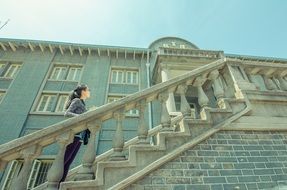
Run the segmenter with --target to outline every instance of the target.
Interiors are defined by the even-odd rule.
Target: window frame
[[[17,176],[17,173],[19,173],[20,169],[21,168],[23,164],[23,160],[13,160],[10,165],[9,169],[6,176],[5,177],[5,178],[2,189],[0,190],[7,190],[11,189],[11,185],[12,185],[14,181],[16,176]]]
[[[138,68],[122,68],[112,67],[110,71],[109,84],[113,84],[130,85],[137,85],[137,87],[140,83],[139,76],[140,76],[140,72]],[[131,82],[128,83],[128,73],[131,73]],[[120,80],[118,79],[119,75],[119,72],[123,73],[122,74],[122,79]],[[133,74],[136,74],[136,78],[135,81],[137,82],[133,83],[134,80],[133,75]],[[116,78],[114,81],[114,74],[116,71]]]
[[[124,70],[118,69],[113,69],[111,70],[111,74],[110,83],[113,84],[124,84],[124,77],[125,76],[124,72],[125,74]],[[119,73],[122,73],[121,80],[120,82],[119,80]],[[114,73],[116,73],[116,77],[115,81],[113,81],[114,75]]]
[[[0,62],[0,65],[2,65],[2,67],[0,67],[2,70],[0,70],[0,78],[13,79],[15,79],[17,76],[22,67],[22,63],[17,62],[13,62],[8,61],[4,62]],[[14,65],[15,67],[16,65],[16,68],[13,72],[12,70],[12,74],[11,76],[7,76],[10,71]]]
[[[49,169],[52,166],[54,159],[44,158],[39,158],[34,160],[32,166],[27,183],[27,187],[25,187],[29,190],[34,188],[44,183],[46,181],[42,180],[45,178],[46,179]],[[8,190],[10,189],[12,184],[17,178],[17,173],[19,173],[20,169],[23,165],[24,160],[13,160],[11,163],[3,184],[3,186],[1,190]],[[39,173],[43,164],[46,164],[44,163],[48,163],[48,164],[44,171],[45,174],[41,176],[42,178],[41,182],[43,182],[37,184],[39,176]]]
[[[64,113],[65,111],[65,104],[67,101],[69,97],[69,95],[67,94],[59,94],[59,96],[57,98],[55,111],[53,112],[58,113]],[[63,108],[62,111],[59,111],[61,97],[66,97],[63,104]]]
[[[51,97],[54,96],[55,96],[55,99],[57,99],[57,95],[55,94],[50,94],[42,93],[40,96],[40,100],[38,101],[37,106],[35,111],[38,112],[53,112],[51,111],[47,111],[47,109],[51,100]],[[47,99],[45,104],[44,107],[43,111],[41,111],[39,110],[42,104],[42,102],[45,96],[48,96],[48,99]],[[52,102],[52,108],[54,103],[55,105],[55,102]]]
[[[61,80],[65,80],[63,79],[59,79],[61,75],[61,72],[65,72],[63,74],[64,78],[63,76],[64,79],[67,72],[66,68],[67,69],[65,66],[54,66],[51,73],[49,77],[50,80],[54,80],[58,81]],[[56,71],[56,69],[58,69],[59,67],[59,74],[58,72],[57,77],[53,78],[52,79],[52,75],[53,77]]]
[[[78,81],[80,80],[82,73],[82,68],[80,67],[70,66],[68,69],[66,79],[66,81]],[[75,69],[74,76],[73,74],[72,80],[70,79],[68,79],[70,75],[72,69]],[[78,79],[76,78],[77,76],[78,73]]]
[[[37,114],[55,114],[64,115],[62,114],[66,111],[63,109],[63,111],[59,111],[60,101],[61,103],[60,99],[61,97],[66,96],[66,100],[63,105],[64,107],[66,102],[69,96],[69,92],[46,92],[44,91],[40,94],[39,99],[32,112],[32,113]],[[51,106],[52,107],[50,111],[47,111],[47,109],[44,109],[44,111],[39,111],[39,109],[41,105],[41,103],[43,96],[55,96],[55,99]],[[45,107],[47,107],[49,104],[50,103],[46,103]]]
[[[63,64],[55,63],[52,67],[51,71],[47,79],[47,81],[64,81],[79,82],[81,79],[83,71],[83,65],[77,64]],[[61,76],[59,73],[57,78],[52,78],[52,77],[55,72],[56,67],[57,68],[64,68],[60,70],[64,72],[63,75],[64,76],[63,79],[59,79],[59,76]],[[76,71],[74,74],[73,78],[71,81],[70,79],[68,80],[69,75],[71,71],[71,69],[75,69]],[[78,77],[79,78],[76,78],[77,74],[76,73],[79,72]]]

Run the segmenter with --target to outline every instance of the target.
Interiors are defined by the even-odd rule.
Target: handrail
[[[149,88],[144,90],[128,96],[121,99],[121,101],[116,101],[102,106],[95,110],[87,112],[77,117],[71,118],[35,132],[27,135],[6,143],[0,146],[0,162],[7,162],[11,160],[16,159],[20,157],[20,150],[26,149],[33,145],[38,145],[42,147],[48,146],[56,141],[56,137],[62,134],[69,132],[77,133],[87,128],[87,123],[92,122],[96,120],[104,121],[113,117],[113,113],[122,109],[130,108],[131,109],[136,106],[136,103],[143,99],[144,99],[148,102],[156,99],[159,94],[166,92],[171,89],[175,88],[179,85],[195,78],[199,76],[204,73],[207,73],[215,69],[219,69],[223,66],[225,62],[224,58],[215,61],[211,63],[201,67],[162,83],[153,86]]]
[[[94,164],[109,158],[113,153],[114,152],[113,149],[109,149],[109,150],[101,154],[95,158]],[[148,133],[147,137],[149,137],[149,138],[154,136],[162,129],[162,125],[159,125],[149,130]],[[69,179],[73,179],[73,177],[79,170],[82,166],[83,165],[79,165],[69,170],[69,172],[67,178],[69,182]],[[131,145],[135,144],[139,141],[138,137],[135,137],[125,142],[123,148],[126,149]],[[180,114],[175,117],[171,119],[171,125],[173,125],[177,123],[182,120],[183,116],[184,115]],[[41,190],[45,188],[47,184],[47,182],[44,183],[32,189],[35,190]]]

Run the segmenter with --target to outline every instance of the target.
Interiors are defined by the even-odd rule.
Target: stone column
[[[171,120],[167,107],[166,102],[168,99],[168,92],[166,92],[168,91],[164,92],[160,94],[159,94],[158,98],[161,104],[161,124],[163,127],[162,131],[163,130],[169,131],[172,130],[171,125]]]
[[[75,179],[76,180],[78,181],[83,180],[91,180],[95,178],[93,169],[92,168],[94,162],[96,157],[96,149],[95,145],[96,141],[96,132],[99,131],[102,122],[100,121],[93,121],[95,122],[88,123],[87,126],[90,132],[90,138],[87,145],[86,149],[83,155],[82,162],[82,166],[79,170]]]
[[[115,134],[113,140],[113,147],[114,153],[111,155],[110,160],[124,160],[126,159],[124,153],[123,154],[124,140],[124,136],[122,122],[125,117],[125,110],[123,109],[114,113],[114,117],[116,120],[116,129]]]
[[[223,87],[219,77],[220,74],[218,70],[215,70],[210,73],[210,80],[214,81],[213,82],[213,89],[214,95],[216,98],[217,102],[217,106],[221,108],[222,108],[223,104],[222,106],[223,101],[224,93]]]
[[[272,80],[271,77],[265,74],[264,73],[263,77],[267,90],[276,90],[277,88],[275,84]]]
[[[169,113],[170,112],[175,112],[176,110],[174,95],[175,94],[171,92],[171,93],[168,94],[168,100],[166,102],[167,108]],[[168,69],[166,68],[162,68],[161,72],[162,82],[168,81],[170,79],[170,75]]]
[[[59,146],[58,154],[57,154],[55,159],[51,167],[48,172],[47,179],[48,183],[47,188],[49,190],[58,190],[59,184],[60,181],[63,175],[64,169],[64,158],[65,154],[66,146],[71,143],[73,139],[73,135],[70,133],[65,133],[58,137],[57,138],[57,142]]]
[[[198,102],[201,107],[202,108],[207,107],[207,106],[209,102],[209,100],[207,96],[202,88],[203,85],[206,80],[207,79],[205,79],[200,76],[196,78],[194,83],[193,85],[197,87],[198,95]]]
[[[285,91],[287,91],[287,82],[282,76],[278,76],[278,79],[280,84],[280,88]]]
[[[183,116],[191,116],[191,109],[189,104],[185,96],[187,89],[187,85],[185,84],[181,84],[183,85],[179,85],[177,89],[178,93],[179,93],[181,98],[180,111],[182,112]]]
[[[139,142],[137,143],[141,144],[145,144],[149,143],[147,139],[148,135],[148,125],[146,123],[144,115],[145,110],[146,106],[146,102],[145,100],[141,100],[138,104],[138,106],[137,106],[139,110],[139,117],[138,134]]]

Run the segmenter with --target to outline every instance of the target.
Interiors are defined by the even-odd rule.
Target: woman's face
[[[84,89],[86,90],[82,90],[82,97],[86,99],[86,98],[90,98],[90,92],[89,88]]]

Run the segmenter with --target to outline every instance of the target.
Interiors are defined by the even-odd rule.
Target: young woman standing
[[[78,86],[77,87],[70,95],[65,107],[66,109],[65,116],[68,117],[72,117],[77,116],[87,111],[86,107],[85,106],[85,100],[90,97],[90,91],[87,85],[83,84]],[[81,145],[83,141],[84,145],[88,143],[88,139],[90,135],[90,130],[86,130],[82,132],[75,135],[74,138],[73,142],[66,147],[66,149],[64,159],[64,172],[62,178],[60,182],[66,181],[65,180],[69,170],[69,168],[81,146]]]

